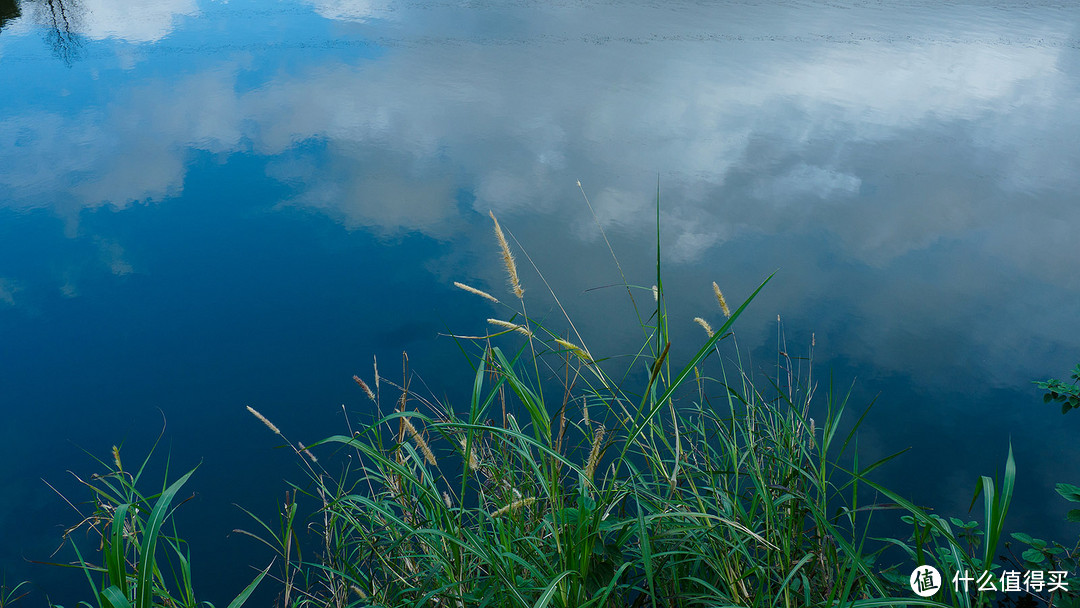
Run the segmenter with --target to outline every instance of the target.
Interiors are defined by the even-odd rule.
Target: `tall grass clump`
[[[350,434],[332,436],[303,448],[327,453],[323,460],[305,459],[311,478],[294,489],[319,507],[311,526],[320,537],[318,555],[291,566],[305,588],[287,595],[289,606],[497,606],[502,607],[771,606],[895,605],[906,585],[876,573],[883,543],[868,542],[869,514],[882,508],[906,508],[921,518],[934,521],[914,504],[878,504],[862,480],[885,460],[863,465],[852,449],[858,422],[842,432],[849,397],[828,387],[823,406],[814,404],[816,384],[786,355],[783,379],[757,380],[736,353],[725,360],[719,347],[770,276],[733,312],[716,282],[712,284],[721,323],[715,330],[702,316],[694,320],[707,331],[702,344],[687,361],[673,362],[670,327],[658,251],[656,285],[642,305],[627,284],[643,337],[641,349],[614,373],[613,360],[597,360],[555,297],[569,331],[529,315],[510,242],[492,214],[498,250],[506,268],[512,304],[463,282],[455,285],[500,307],[504,314],[488,320],[491,330],[483,336],[457,336],[472,363],[470,402],[454,408],[411,391],[409,373],[396,385],[374,373],[375,391],[360,376],[353,377],[375,407],[369,421],[350,421]],[[902,604],[943,605],[906,592]],[[282,558],[293,543],[274,533]]]
[[[120,448],[113,446],[111,462],[95,459],[107,472],[84,479],[76,476],[77,481],[92,493],[91,510],[83,516],[79,523],[65,531],[64,535],[77,559],[73,565],[84,573],[92,593],[93,601],[80,601],[77,606],[104,608],[213,608],[212,604],[198,599],[193,586],[190,552],[186,542],[177,534],[172,520],[178,494],[196,470],[188,471],[170,483],[166,480],[158,491],[149,494],[143,491],[149,456],[133,471],[122,464]],[[265,571],[260,574],[230,602],[229,608],[241,608],[262,579]],[[76,531],[97,542],[97,560],[84,555],[85,547],[77,540]],[[83,510],[68,501],[81,515]]]
[[[791,357],[780,343],[775,376],[763,380],[740,355],[732,328],[771,278],[771,274],[733,311],[716,281],[711,286],[717,308],[690,320],[668,316],[658,236],[655,285],[633,286],[623,277],[642,347],[624,359],[598,358],[553,292],[559,323],[529,313],[512,241],[492,213],[497,252],[508,276],[508,301],[463,282],[454,285],[496,307],[483,336],[455,336],[471,366],[467,403],[443,403],[414,389],[406,356],[398,383],[381,376],[376,365],[369,377],[354,376],[369,414],[346,416],[348,432],[306,445],[289,439],[281,429],[249,405],[250,414],[293,450],[307,477],[291,486],[276,523],[252,516],[256,528],[241,532],[261,540],[277,554],[278,606],[314,608],[429,606],[523,608],[895,606],[989,606],[995,595],[954,590],[948,580],[928,598],[914,595],[907,582],[914,566],[933,565],[944,574],[1000,572],[1004,529],[1016,475],[1011,449],[1001,481],[980,477],[975,497],[983,499],[984,524],[940,517],[877,484],[870,475],[895,455],[870,463],[860,460],[855,437],[869,407],[850,422],[850,390],[837,390],[830,381],[820,395],[807,357]],[[101,536],[102,563],[78,559],[98,600],[86,606],[196,606],[185,543],[161,531],[188,473],[149,497],[135,490],[143,471],[126,472],[117,454],[108,473],[85,482],[96,495],[96,510],[82,522]],[[1027,535],[1011,537],[1032,546],[1022,559],[1075,566],[1075,556]],[[695,323],[705,332],[698,348],[677,362],[672,325]],[[870,537],[871,522],[894,522],[900,514],[913,531],[908,539]],[[1080,502],[1080,490],[1063,484],[1058,491]],[[1050,593],[1047,606],[1077,597]],[[229,606],[240,606],[262,575]]]

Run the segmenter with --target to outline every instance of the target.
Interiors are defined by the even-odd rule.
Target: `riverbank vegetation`
[[[1078,605],[1076,549],[1022,535],[1010,537],[1030,547],[1011,565],[999,556],[1006,550],[1005,522],[1016,475],[1011,452],[1001,475],[978,479],[982,523],[935,515],[874,482],[871,473],[893,457],[865,463],[856,449],[857,430],[868,408],[855,409],[848,390],[813,378],[809,358],[782,353],[775,378],[759,378],[745,365],[734,342],[733,326],[771,277],[732,311],[718,284],[712,284],[717,306],[694,320],[701,328],[701,346],[685,361],[673,361],[669,327],[678,320],[668,317],[658,246],[655,286],[627,287],[642,335],[640,350],[625,360],[607,359],[594,352],[566,315],[557,323],[531,316],[509,239],[492,215],[496,241],[510,284],[503,298],[461,282],[457,286],[495,305],[485,336],[456,336],[471,365],[469,403],[449,405],[413,389],[409,375],[392,382],[375,369],[353,378],[374,415],[352,417],[347,431],[305,446],[250,406],[250,413],[293,451],[306,473],[287,494],[277,522],[254,517],[247,532],[274,550],[276,561],[239,592],[229,608],[242,606],[257,586],[273,586],[280,607],[404,606],[562,608],[737,606],[982,606],[1010,600],[1057,606]],[[189,471],[150,495],[140,489],[142,466],[130,470],[115,449],[102,474],[87,481],[96,509],[80,526],[98,531],[100,552],[78,556],[91,596],[83,605],[105,608],[200,607],[181,531],[169,528],[177,493],[195,471]],[[1006,569],[1066,571],[1072,589],[1035,592],[1026,597],[954,587],[950,577],[959,572],[1001,578]],[[919,565],[935,566],[944,579],[923,598],[913,591],[911,573]],[[906,522],[909,537],[879,538],[871,533],[879,521]],[[1080,502],[1080,490],[1062,484],[1061,495]]]

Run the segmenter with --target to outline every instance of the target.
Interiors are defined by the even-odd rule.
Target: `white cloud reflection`
[[[196,17],[200,15],[197,0],[51,0],[24,0],[21,7],[24,17],[4,26],[6,33],[24,35],[34,33],[36,26],[48,29],[57,28],[66,35],[70,33],[93,40],[117,39],[125,42],[138,44],[159,42],[170,35],[184,17]]]
[[[171,33],[181,18],[198,16],[199,12],[197,0],[77,0],[86,9],[79,32],[92,39],[116,38],[133,43],[144,43],[160,41]]]
[[[387,53],[376,60],[348,63],[334,60],[277,74],[261,87],[243,90],[237,84],[244,62],[226,63],[206,72],[120,90],[112,103],[70,116],[38,112],[0,121],[0,134],[26,143],[1,154],[0,182],[14,193],[7,205],[31,206],[41,193],[60,191],[83,207],[164,199],[182,192],[189,150],[227,154],[245,149],[276,157],[270,173],[303,190],[287,203],[320,210],[352,228],[369,227],[385,232],[416,230],[445,236],[459,186],[475,193],[477,211],[564,213],[572,232],[587,218],[569,186],[580,177],[592,189],[601,224],[629,234],[647,234],[653,227],[652,198],[657,171],[662,174],[673,259],[690,261],[738,234],[812,229],[830,231],[846,254],[876,267],[935,243],[981,231],[987,251],[1008,245],[1018,259],[1060,269],[1076,250],[1053,235],[1030,242],[1023,237],[1080,214],[1054,194],[1075,188],[1079,123],[1070,111],[1076,96],[1075,76],[1062,72],[1069,21],[999,19],[975,6],[896,12],[889,27],[871,25],[874,14],[853,9],[695,6],[681,12],[642,7],[588,6],[536,12],[524,27],[512,11],[482,7],[450,20],[445,8],[412,6],[367,33],[381,35]],[[129,27],[111,8],[87,6],[112,25],[87,30],[141,41],[161,38],[178,16],[197,13],[193,2],[147,4]],[[387,8],[374,2],[314,2],[324,17],[361,22]],[[298,143],[325,140],[325,150],[305,151]],[[1049,197],[1025,197],[1042,189]]]
[[[317,14],[327,19],[345,21],[366,22],[374,18],[384,18],[392,12],[392,3],[385,0],[305,0],[305,3],[311,5]]]

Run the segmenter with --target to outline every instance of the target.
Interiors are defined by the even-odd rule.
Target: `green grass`
[[[126,469],[121,461],[120,450],[114,446],[112,462],[98,461],[108,472],[79,480],[92,494],[92,511],[64,534],[77,557],[77,563],[67,565],[83,570],[94,600],[79,602],[79,606],[107,608],[151,608],[157,606],[184,608],[213,607],[208,602],[199,602],[193,587],[190,552],[185,541],[173,529],[166,533],[175,509],[174,499],[196,470],[189,471],[151,495],[141,490],[150,455],[133,471]],[[97,551],[100,561],[93,563],[86,560],[74,533],[80,530],[95,534],[101,540]],[[265,576],[265,570],[230,603],[228,608],[240,608]]]
[[[975,497],[983,499],[983,525],[937,516],[872,481],[871,473],[896,455],[867,464],[858,457],[856,433],[869,407],[851,421],[850,392],[828,382],[821,396],[808,359],[781,355],[775,378],[763,380],[750,372],[734,343],[733,325],[772,277],[768,277],[731,315],[717,289],[719,326],[687,361],[673,361],[670,327],[685,320],[668,318],[658,245],[656,287],[626,285],[642,338],[639,351],[627,359],[596,359],[569,317],[558,325],[529,315],[509,244],[496,221],[498,239],[511,280],[511,298],[490,335],[458,338],[471,366],[469,403],[452,407],[411,390],[409,375],[396,384],[384,378],[356,379],[376,414],[349,422],[348,432],[307,445],[285,439],[308,474],[289,491],[279,522],[254,518],[250,533],[278,553],[274,573],[280,605],[292,607],[392,606],[613,608],[617,607],[966,606],[989,605],[993,594],[955,593],[948,581],[933,598],[917,598],[906,581],[915,564],[933,564],[948,577],[958,570],[1001,572],[997,558],[1016,474],[1011,451],[1001,481],[981,477]],[[164,534],[176,494],[193,470],[148,496],[137,491],[144,466],[129,474],[116,451],[106,474],[85,482],[95,495],[95,512],[83,523],[98,531],[103,545],[97,565],[78,557],[95,599],[83,605],[106,607],[197,606],[187,548],[176,532]],[[913,529],[907,539],[871,537],[872,524],[902,517]],[[1074,553],[1063,550],[1039,554],[1075,568]],[[229,607],[240,606],[266,574],[265,570]],[[1059,606],[1077,600],[1075,592],[1047,597]],[[1037,549],[1058,548],[1013,535]],[[283,432],[252,409],[274,434]]]

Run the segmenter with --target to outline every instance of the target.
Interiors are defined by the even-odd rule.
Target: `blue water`
[[[853,388],[853,407],[876,401],[858,439],[866,459],[914,448],[881,471],[880,481],[945,514],[966,513],[976,475],[1000,472],[1011,440],[1019,472],[1012,526],[1065,541],[1076,539],[1053,483],[1080,483],[1075,441],[1080,420],[1044,405],[1030,380],[1062,376],[1080,360],[1079,188],[1080,10],[1067,3],[924,5],[877,3],[406,3],[317,0],[273,3],[172,0],[128,6],[84,0],[69,5],[70,31],[53,30],[39,2],[25,1],[0,32],[0,571],[9,582],[32,578],[36,596],[70,604],[89,593],[79,575],[29,561],[67,561],[59,536],[82,518],[44,480],[86,512],[89,495],[67,471],[86,479],[117,443],[127,463],[141,459],[161,432],[155,471],[170,457],[173,474],[198,465],[180,521],[189,527],[196,573],[209,600],[223,606],[271,554],[233,529],[253,527],[234,503],[273,519],[290,481],[304,479],[296,461],[243,407],[255,406],[293,438],[308,442],[343,431],[342,407],[360,413],[368,406],[350,376],[371,377],[375,357],[385,378],[400,380],[402,353],[434,394],[454,405],[468,392],[471,369],[446,331],[475,335],[498,310],[452,286],[462,280],[509,299],[486,213],[493,209],[550,283],[595,353],[633,353],[640,338],[623,290],[606,288],[620,278],[577,184],[579,179],[632,284],[655,283],[655,197],[659,179],[665,271],[676,357],[692,352],[703,338],[693,316],[720,323],[710,282],[738,304],[771,272],[779,271],[737,326],[738,341],[763,373],[775,369],[779,314],[788,350],[805,355],[813,335],[816,378]],[[541,279],[519,255],[532,312],[558,318]]]

